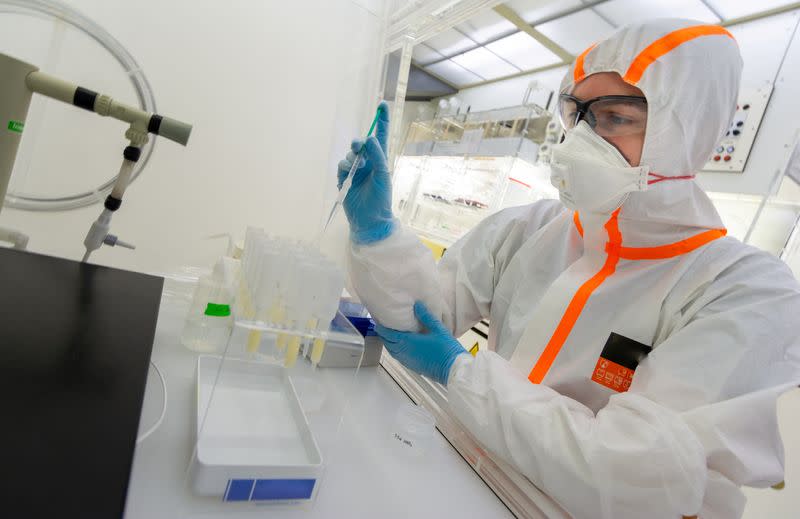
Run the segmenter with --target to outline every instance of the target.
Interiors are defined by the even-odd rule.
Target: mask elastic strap
[[[678,180],[690,180],[695,178],[694,174],[690,175],[676,176],[667,176],[654,173],[650,172],[648,175],[656,178],[648,181],[648,185],[656,184],[663,181]]]

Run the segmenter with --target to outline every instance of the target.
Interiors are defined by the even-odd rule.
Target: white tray
[[[225,501],[302,502],[314,500],[323,468],[322,457],[287,371],[281,366],[258,362],[227,358],[220,371],[221,357],[203,355],[198,357],[197,374],[197,450],[192,469],[195,494],[206,496],[221,496]]]

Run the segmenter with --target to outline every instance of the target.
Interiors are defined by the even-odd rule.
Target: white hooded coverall
[[[614,214],[577,214],[554,200],[508,209],[489,217],[449,249],[437,267],[414,234],[399,226],[389,238],[371,245],[351,245],[351,277],[358,294],[381,324],[400,330],[419,329],[411,309],[414,300],[422,299],[457,337],[481,319],[490,319],[489,351],[459,356],[451,369],[447,390],[452,412],[486,448],[507,461],[576,518],[676,518],[698,514],[703,519],[741,517],[745,503],[740,485],[767,486],[783,480],[783,453],[776,417],[776,397],[800,381],[800,288],[788,268],[776,258],[727,236],[714,206],[692,178],[730,124],[737,100],[742,62],[734,39],[722,28],[685,20],[660,20],[626,27],[579,55],[562,83],[564,92],[592,73],[613,71],[643,91],[648,101],[648,119],[641,161],[654,173],[648,191],[632,193]],[[637,367],[627,392],[592,381],[604,345],[612,332],[653,347]]]

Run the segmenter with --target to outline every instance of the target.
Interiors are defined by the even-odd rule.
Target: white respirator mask
[[[625,158],[615,147],[593,131],[586,121],[581,121],[567,133],[564,142],[553,146],[551,164],[551,184],[559,190],[561,201],[571,210],[598,213],[611,213],[623,204],[631,192],[646,191],[648,186],[649,166],[631,167]]]

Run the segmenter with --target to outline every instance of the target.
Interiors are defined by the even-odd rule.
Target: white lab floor
[[[785,488],[777,491],[771,488],[763,489],[745,489],[748,500],[743,519],[760,519],[768,517],[772,519],[794,519],[800,516],[800,389],[796,389],[781,396],[778,402],[778,411],[780,428],[785,447]]]

